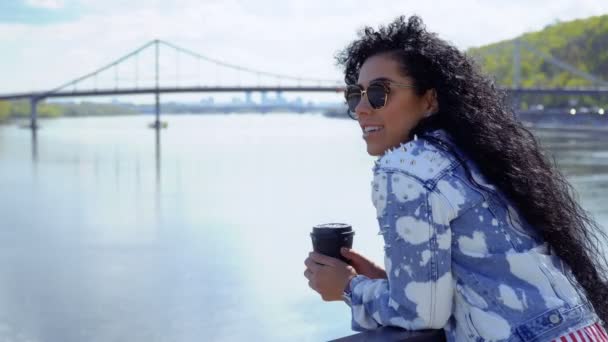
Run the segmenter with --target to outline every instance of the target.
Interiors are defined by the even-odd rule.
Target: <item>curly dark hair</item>
[[[388,25],[377,28],[365,27],[359,33],[359,37],[335,56],[338,64],[344,67],[346,84],[355,84],[362,65],[370,57],[384,53],[399,62],[403,74],[412,77],[419,96],[431,89],[435,89],[439,108],[436,114],[421,121],[411,133],[418,134],[430,128],[441,128],[450,133],[456,143],[479,167],[482,173],[510,199],[529,224],[533,226],[561,259],[570,266],[575,279],[568,275],[569,279],[593,306],[600,319],[608,323],[608,308],[605,304],[608,298],[607,265],[606,258],[601,249],[601,244],[607,240],[606,235],[590,215],[578,204],[576,192],[552,161],[544,156],[538,142],[531,132],[516,118],[505,91],[498,89],[491,78],[483,74],[473,59],[433,33],[427,31],[421,19],[415,15],[408,18],[401,16]]]

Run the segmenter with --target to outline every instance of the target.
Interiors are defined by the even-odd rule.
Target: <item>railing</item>
[[[377,329],[364,332],[333,340],[329,342],[441,342],[446,341],[444,330],[433,330],[409,331],[394,327],[386,326]]]

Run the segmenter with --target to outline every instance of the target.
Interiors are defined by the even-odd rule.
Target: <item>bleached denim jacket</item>
[[[377,160],[373,170],[372,197],[385,247],[385,269],[389,279],[370,279],[360,274],[349,282],[347,302],[352,312],[352,330],[362,331],[388,325],[412,330],[429,329],[445,329],[447,341],[545,341],[599,320],[596,314],[565,276],[569,269],[557,256],[551,254],[547,245],[498,190],[485,179],[473,162],[458,149],[444,130],[432,130],[411,141],[388,151]]]

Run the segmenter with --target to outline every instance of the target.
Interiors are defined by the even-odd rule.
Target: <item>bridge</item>
[[[160,128],[160,95],[176,93],[203,93],[300,92],[322,92],[339,93],[344,90],[343,81],[300,77],[259,70],[232,64],[197,53],[162,40],[153,40],[118,59],[94,71],[47,91],[0,94],[0,100],[29,100],[31,108],[30,127],[35,130],[37,126],[37,106],[39,102],[51,98],[88,97],[95,96],[117,96],[151,94],[155,96],[155,120],[154,127]],[[608,95],[608,82],[598,77],[580,70],[520,40],[514,40],[513,71],[514,75],[512,87],[503,88],[510,93],[516,102],[516,109],[518,99],[524,94],[583,95],[591,95],[595,96]],[[594,86],[578,88],[525,88],[521,86],[521,52],[524,49],[556,66],[589,81]],[[174,57],[174,63],[169,66],[163,62]],[[147,73],[141,73],[142,66],[148,71],[152,70],[152,77]],[[187,75],[179,71],[186,63]]]
[[[155,127],[160,127],[160,95],[173,93],[240,92],[331,92],[343,92],[343,82],[335,80],[318,79],[281,74],[244,67],[217,60],[161,40],[153,40],[144,45],[108,64],[92,72],[77,78],[48,91],[0,94],[0,100],[29,100],[31,108],[30,125],[32,129],[37,129],[37,106],[40,101],[50,98],[135,95],[150,94],[155,96],[156,117]],[[191,79],[184,80],[179,68],[186,63],[198,74],[194,83],[192,79],[192,70],[185,75]],[[175,59],[175,72],[168,71],[168,66],[163,71],[162,56]],[[142,65],[152,69],[153,78],[146,78],[149,74],[141,74]],[[208,82],[215,75],[216,79],[214,85],[202,84],[201,80]],[[130,82],[124,85],[125,78]]]

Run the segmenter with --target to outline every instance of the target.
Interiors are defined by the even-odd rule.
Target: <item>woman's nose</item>
[[[367,96],[362,96],[361,100],[359,102],[355,108],[355,112],[358,117],[362,116],[363,115],[369,115],[371,114],[373,109],[371,107],[367,98]]]

